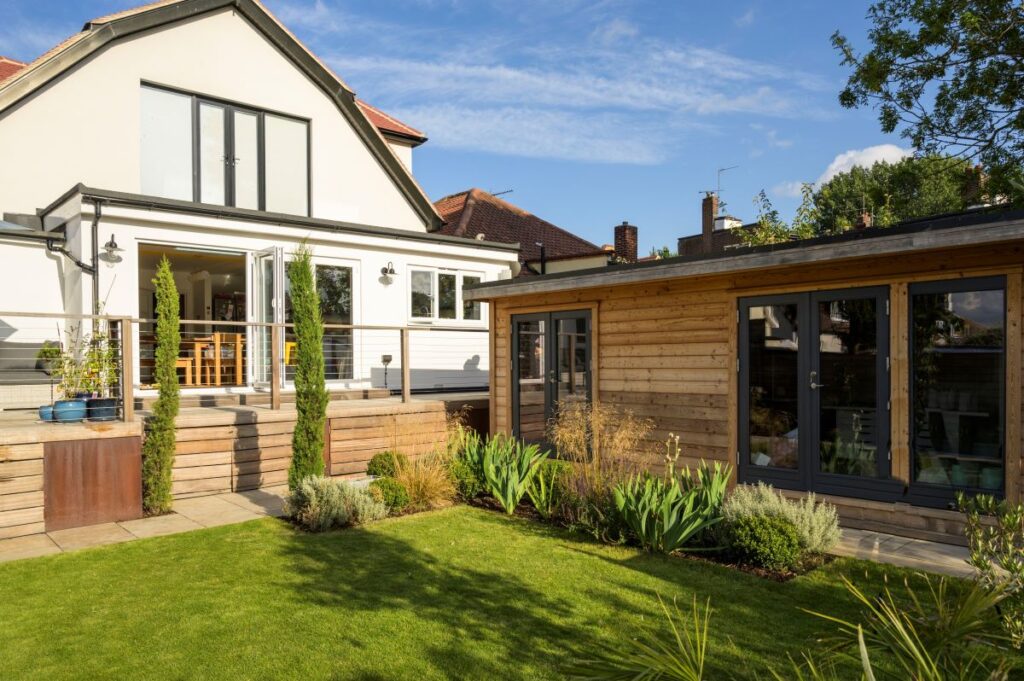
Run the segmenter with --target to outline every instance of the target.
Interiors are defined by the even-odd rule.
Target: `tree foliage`
[[[147,432],[142,452],[143,504],[147,514],[158,514],[169,512],[172,504],[171,479],[176,439],[175,420],[179,410],[179,391],[176,365],[180,349],[179,296],[168,259],[164,257],[159,264],[153,281],[156,295],[156,341],[154,375],[158,388],[158,396],[147,424]]]
[[[323,459],[324,431],[328,398],[325,382],[325,361],[323,351],[323,328],[320,300],[315,287],[311,250],[304,244],[296,251],[294,259],[288,263],[287,272],[289,280],[297,358],[294,380],[297,417],[292,443],[293,454],[288,475],[289,487],[294,490],[302,480],[310,476],[322,476],[325,468]]]
[[[831,41],[852,71],[838,101],[846,108],[876,107],[883,132],[900,132],[921,154],[951,153],[980,163],[991,171],[996,191],[1007,192],[1024,164],[1024,5],[1018,0],[877,0],[868,11],[870,50],[859,54],[848,38],[837,31]]]
[[[973,171],[970,161],[942,155],[927,155],[918,157],[908,157],[894,163],[880,161],[869,167],[856,166],[850,170],[836,175],[816,189],[813,199],[816,212],[817,234],[836,234],[852,227],[862,212],[866,211],[872,215],[874,226],[889,226],[909,219],[961,211],[980,199],[977,192],[980,188],[971,184],[981,180]]]

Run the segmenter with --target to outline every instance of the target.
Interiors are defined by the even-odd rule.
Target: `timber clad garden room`
[[[669,432],[679,436],[684,461],[712,459],[734,464],[737,483],[764,482],[795,493],[812,491],[836,504],[846,526],[962,543],[960,515],[951,510],[956,492],[985,493],[1017,501],[1021,490],[1021,276],[1024,259],[1024,215],[969,213],[800,242],[479,285],[465,297],[492,303],[491,429],[537,441],[561,399],[588,399],[630,410],[659,424],[650,437],[653,465]]]

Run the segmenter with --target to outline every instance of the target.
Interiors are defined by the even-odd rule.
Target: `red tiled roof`
[[[425,142],[427,138],[423,132],[409,126],[388,114],[362,100],[357,100],[357,104],[373,125],[377,127],[383,134],[391,134],[408,138],[417,143]]]
[[[521,263],[540,260],[540,248],[537,243],[544,243],[545,256],[552,259],[570,256],[596,255],[605,252],[597,246],[483,190],[475,188],[460,193],[447,196],[435,202],[435,206],[446,223],[439,232],[443,234],[471,238],[479,237],[490,241],[520,244],[519,258]],[[528,268],[523,267],[521,274],[529,274]]]
[[[4,56],[0,56],[0,81],[1,81],[22,70],[27,65],[24,63]]]

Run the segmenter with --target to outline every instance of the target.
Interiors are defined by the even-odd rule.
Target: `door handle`
[[[826,387],[824,384],[820,384],[816,382],[817,376],[817,371],[810,371],[810,383],[809,385],[810,389],[815,390]]]
[[[549,370],[548,373],[548,379],[550,383],[556,383],[557,381],[556,374],[555,370]]]

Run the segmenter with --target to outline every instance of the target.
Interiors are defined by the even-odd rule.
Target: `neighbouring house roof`
[[[742,231],[754,229],[759,223],[749,223],[726,229],[716,229],[711,232],[710,251],[705,251],[704,233],[679,238],[677,244],[677,251],[680,256],[699,255],[707,252],[714,253],[720,253],[742,244]]]
[[[386,136],[392,136],[404,139],[416,146],[425,142],[427,138],[424,133],[416,129],[362,100],[357,100],[357,104],[372,123]]]
[[[852,230],[836,235],[755,247],[746,247],[695,256],[679,256],[662,260],[540,276],[529,279],[487,283],[466,287],[466,300],[486,300],[523,295],[721,274],[727,274],[781,267],[797,267],[810,264],[899,254],[946,248],[992,245],[1024,239],[1024,211],[978,210],[908,221],[894,226]]]
[[[446,222],[440,233],[467,238],[485,238],[490,241],[520,244],[520,262],[523,266],[519,276],[534,274],[525,263],[540,261],[540,243],[544,244],[546,258],[551,260],[600,255],[606,253],[600,247],[481,189],[475,188],[447,196],[435,202],[435,206]]]
[[[431,230],[440,229],[442,219],[416,180],[387,144],[384,136],[395,137],[418,144],[426,140],[424,134],[358,99],[348,85],[311,51],[258,0],[158,0],[158,1],[88,21],[80,31],[28,64],[0,57],[0,113],[22,101],[86,59],[119,39],[215,11],[231,8],[243,16],[331,98]]]
[[[25,68],[27,64],[8,57],[0,56],[0,82]]]

